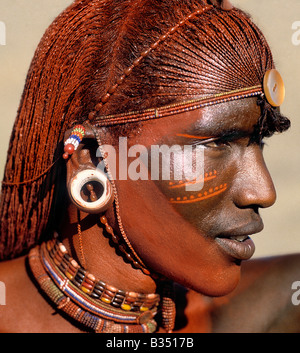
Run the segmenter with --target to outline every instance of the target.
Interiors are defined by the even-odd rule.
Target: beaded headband
[[[236,90],[229,92],[192,100],[184,102],[176,103],[158,108],[147,109],[143,111],[134,111],[122,114],[103,116],[96,117],[94,121],[94,125],[99,127],[104,126],[108,126],[127,123],[131,123],[146,120],[156,119],[191,111],[222,103],[255,96],[262,95],[263,91],[262,87],[260,85],[252,87]]]
[[[189,101],[176,103],[158,108],[152,108],[141,111],[134,111],[123,114],[110,115],[93,117],[93,125],[97,127],[111,126],[126,123],[130,123],[161,118],[203,108],[214,105],[256,96],[264,96],[268,102],[273,107],[278,107],[282,105],[285,97],[285,88],[283,80],[281,76],[277,70],[271,69],[266,72],[264,77],[263,84],[219,94],[208,96],[203,98],[195,99]],[[65,142],[65,148],[63,158],[67,159],[78,147],[85,134],[85,128],[81,125],[76,125],[73,129],[70,136]]]
[[[122,114],[104,116],[94,117],[94,125],[99,127],[140,121],[144,120],[155,119],[182,113],[218,104],[256,96],[264,95],[268,102],[273,107],[278,107],[282,105],[285,97],[285,88],[283,80],[281,76],[277,70],[273,69],[267,71],[264,77],[263,85],[259,85],[251,87],[239,89],[224,93],[205,97],[184,102],[176,103],[158,108],[147,109],[143,111],[135,111]]]

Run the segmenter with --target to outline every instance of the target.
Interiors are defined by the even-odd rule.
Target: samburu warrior
[[[254,244],[250,236],[264,229],[259,210],[275,203],[276,193],[262,154],[264,139],[289,128],[290,122],[278,110],[284,99],[284,85],[264,36],[247,15],[226,1],[186,0],[82,1],[75,1],[50,26],[38,47],[29,71],[11,140],[2,188],[1,207],[0,279],[6,284],[8,305],[1,307],[0,329],[4,332],[255,332],[299,331],[298,310],[290,301],[290,284],[298,278],[299,255],[248,261],[254,253]],[[180,146],[177,157],[170,160],[170,178],[141,179],[112,177],[107,146],[113,147],[118,161],[121,153],[132,159],[136,158],[119,148],[120,137],[127,137],[128,148],[141,145],[149,152],[152,146]],[[204,169],[198,179],[187,177],[180,160],[184,145],[204,150]],[[150,176],[153,162],[150,157],[144,161]],[[175,170],[181,172],[182,179],[173,178]],[[187,188],[201,182],[202,188]],[[54,308],[61,314],[52,315]]]

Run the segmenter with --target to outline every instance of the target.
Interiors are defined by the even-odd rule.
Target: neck
[[[111,240],[109,236],[105,231],[105,227],[101,224],[99,215],[89,215],[82,212],[78,213],[77,209],[71,205],[68,211],[68,220],[63,225],[60,236],[69,253],[77,260],[79,264],[100,280],[113,286],[126,291],[145,293],[154,293],[156,290],[156,284],[152,277],[146,275],[140,270],[134,268],[130,262],[126,261],[117,247]],[[113,216],[108,213],[107,216],[109,223],[116,229]],[[78,224],[81,227],[78,229]]]
[[[76,321],[95,332],[155,332],[157,324],[154,318],[157,313],[159,301],[161,313],[161,325],[168,332],[172,332],[174,327],[176,310],[172,287],[166,282],[163,288],[162,297],[156,293],[156,284],[153,278],[134,268],[123,260],[111,245],[109,240],[99,226],[97,218],[84,215],[79,215],[78,219],[81,226],[81,232],[76,233],[77,211],[70,209],[69,219],[61,229],[63,244],[54,239],[44,243],[39,247],[33,248],[29,255],[29,264],[33,274],[40,287],[57,306],[61,310]],[[110,232],[106,220],[106,230]],[[84,262],[85,268],[80,267]]]

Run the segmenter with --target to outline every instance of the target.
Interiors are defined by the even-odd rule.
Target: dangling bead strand
[[[138,261],[134,260],[133,256],[129,253],[127,251],[125,245],[121,244],[119,244],[119,239],[115,234],[112,227],[108,224],[107,218],[105,216],[101,216],[100,221],[105,227],[106,230],[108,234],[110,234],[112,241],[113,239],[114,244],[116,244],[121,252],[125,255],[126,259],[131,262],[134,267],[141,270],[144,274],[149,275],[151,275],[150,271],[145,267],[141,265]]]

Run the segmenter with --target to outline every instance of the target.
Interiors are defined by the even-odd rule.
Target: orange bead
[[[106,227],[106,231],[109,233],[111,233],[113,230],[111,226],[107,225]]]
[[[101,216],[100,220],[103,225],[104,223],[104,226],[107,222],[107,218],[105,216]]]
[[[89,273],[85,275],[87,276],[86,277],[90,279],[91,281],[95,281],[96,280],[95,276]]]
[[[96,116],[96,112],[95,111],[91,111],[88,116],[88,118],[91,122],[92,121],[94,120]]]
[[[110,285],[106,285],[106,287],[109,291],[113,292],[117,292],[117,288],[114,287]]]
[[[108,91],[108,93],[113,94],[117,88],[118,86],[118,84],[114,84],[116,85],[111,86]]]
[[[70,155],[74,153],[75,149],[75,148],[73,144],[67,144],[64,148],[64,152],[68,153]]]
[[[82,284],[82,287],[84,287],[89,290],[91,290],[93,287],[94,286],[86,282],[86,278]]]
[[[110,96],[110,95],[111,94],[107,93],[101,98],[101,102],[104,103],[105,103],[109,100]]]
[[[99,102],[101,103],[99,103],[95,106],[95,110],[97,111],[101,110],[101,109],[103,105],[103,103]]]

